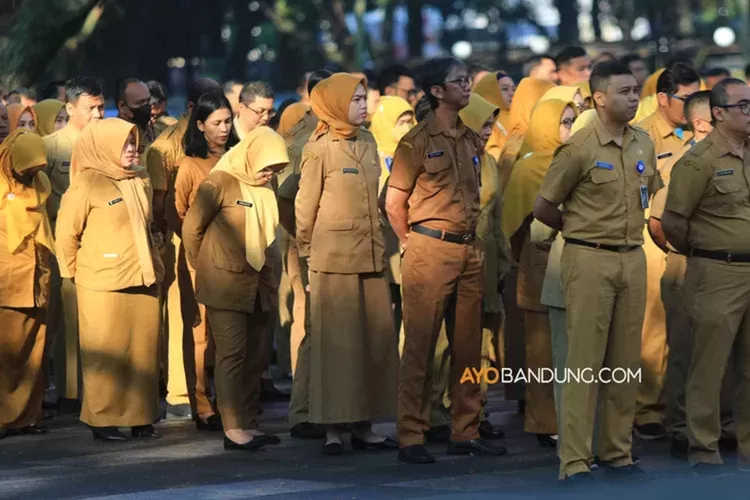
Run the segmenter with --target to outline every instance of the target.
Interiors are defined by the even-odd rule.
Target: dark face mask
[[[145,105],[137,108],[133,108],[129,107],[130,112],[133,114],[132,121],[137,125],[143,127],[147,126],[150,122],[151,118],[151,107],[149,103]]]

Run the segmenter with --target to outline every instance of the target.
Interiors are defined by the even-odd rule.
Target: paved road
[[[320,454],[320,442],[290,439],[286,424],[286,409],[283,403],[268,405],[260,421],[263,428],[280,436],[283,444],[253,453],[223,451],[221,434],[197,432],[191,423],[159,423],[162,439],[113,444],[94,442],[88,429],[71,417],[48,420],[51,433],[45,436],[14,437],[0,441],[0,499],[97,499],[128,500],[213,499],[230,500],[250,498],[335,500],[402,499],[528,499],[547,498],[666,499],[683,493],[688,498],[714,497],[723,499],[750,498],[750,474],[742,474],[727,466],[728,475],[720,478],[699,478],[691,475],[686,463],[668,459],[668,442],[635,443],[635,453],[641,457],[641,464],[649,473],[649,479],[635,483],[600,482],[589,490],[570,491],[556,482],[557,460],[553,451],[539,448],[535,439],[523,433],[521,417],[515,413],[515,404],[503,401],[501,394],[493,394],[490,400],[491,420],[505,429],[507,436],[504,442],[511,452],[503,457],[446,456],[441,445],[429,446],[439,459],[436,464],[424,466],[400,464],[393,453],[352,451],[348,446],[341,457],[327,457]],[[379,431],[392,434],[395,427],[392,421],[376,424]],[[734,463],[734,457],[727,457],[727,463]]]

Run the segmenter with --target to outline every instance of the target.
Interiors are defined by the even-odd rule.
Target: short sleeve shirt
[[[73,149],[80,132],[71,125],[66,126],[62,129],[47,136],[43,137],[47,152],[47,166],[45,170],[50,180],[52,191],[47,203],[47,208],[49,216],[52,221],[56,220],[63,194],[67,191],[70,185],[70,168]]]
[[[278,186],[277,195],[282,198],[289,200],[294,200],[299,189],[299,181],[301,174],[302,154],[304,146],[309,140],[317,125],[317,120],[310,110],[308,111],[302,120],[290,130],[286,137],[288,153],[290,161],[288,165],[278,177]]]
[[[653,142],[655,150],[657,162],[657,169],[664,178],[664,169],[672,166],[679,157],[680,151],[688,145],[693,136],[691,131],[679,129],[675,129],[669,125],[657,109],[656,111],[635,125],[647,132]]]

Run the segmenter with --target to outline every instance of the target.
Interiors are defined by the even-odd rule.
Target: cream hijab
[[[121,157],[123,148],[131,134],[135,134],[136,150],[138,146],[138,133],[134,125],[118,118],[108,118],[101,120],[92,120],[84,129],[75,144],[71,161],[71,182],[75,182],[79,175],[88,170],[93,170],[107,177],[115,183],[122,196],[127,209],[141,268],[144,285],[150,286],[156,283],[156,275],[152,255],[153,244],[150,234],[152,215],[151,199],[152,191],[149,184],[144,181],[148,176],[144,167],[135,164],[126,170],[121,165]]]
[[[276,237],[276,229],[279,223],[279,215],[275,193],[269,183],[263,184],[255,178],[259,172],[268,167],[288,164],[289,160],[284,139],[278,134],[268,127],[259,127],[247,135],[239,143],[226,153],[212,170],[226,172],[239,182],[244,201],[250,202],[252,210],[245,210],[245,239],[246,261],[257,271],[261,271],[266,261],[266,249],[273,244]]]

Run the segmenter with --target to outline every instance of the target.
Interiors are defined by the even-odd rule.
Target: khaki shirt
[[[75,182],[64,196],[61,204],[56,231],[56,247],[61,276],[65,278],[75,278],[76,285],[99,291],[117,291],[145,285],[129,213],[116,182],[97,172],[88,170],[79,174]],[[152,247],[151,252],[157,283],[163,281],[164,269],[157,250]],[[143,177],[150,196],[151,190],[147,176],[144,172]]]
[[[650,210],[650,217],[660,220],[663,215],[668,192],[671,175],[674,166],[695,144],[695,142],[691,140],[677,155],[675,155],[665,162],[660,170],[660,175],[665,186],[655,194],[652,200]]]
[[[378,184],[381,170],[375,140],[370,132],[361,129],[355,140],[341,140],[328,133],[312,138],[304,148],[299,189],[295,204],[295,212],[297,228],[296,237],[300,257],[309,257],[311,271],[344,274],[382,272],[385,267],[385,240],[380,224],[378,201]]]
[[[175,124],[178,120],[171,116],[167,115],[163,115],[158,117],[154,123],[153,126],[155,137],[157,137],[165,130],[169,127]]]
[[[151,180],[154,191],[162,191],[167,193],[165,204],[165,216],[168,226],[173,227],[180,222],[175,210],[174,191],[174,184],[179,160],[184,156],[183,140],[188,124],[188,117],[184,114],[176,124],[166,129],[150,146],[145,152],[145,165]],[[161,227],[164,221],[155,221],[157,227]]]
[[[61,199],[70,185],[70,168],[73,149],[75,142],[80,134],[79,130],[69,123],[62,129],[47,136],[43,137],[47,152],[47,165],[45,172],[50,180],[52,191],[47,202],[47,209],[53,228],[56,221]]]
[[[272,246],[266,250],[266,264],[259,273],[247,263],[245,243],[246,216],[253,208],[238,203],[243,197],[239,182],[227,172],[216,171],[209,174],[199,187],[197,193],[183,224],[182,236],[188,262],[196,270],[195,281],[196,300],[200,303],[213,308],[249,313],[254,312],[256,301],[259,295],[262,311],[269,311],[272,303],[271,297],[277,293],[278,285],[271,267],[271,256],[276,249]]]
[[[52,255],[48,249],[42,245],[37,244],[33,238],[27,238],[14,255],[8,251],[7,236],[6,215],[0,211],[0,307],[7,308],[43,308],[47,307],[50,288],[50,259]],[[4,331],[7,325],[0,325],[0,330]]]
[[[192,204],[194,200],[201,182],[210,174],[211,170],[219,161],[219,157],[209,155],[208,159],[184,156],[178,163],[178,170],[175,182],[175,207],[180,224],[170,228],[180,235],[182,224],[189,208]]]
[[[689,144],[692,139],[693,135],[689,130],[682,131],[682,138],[678,137],[678,132],[670,126],[657,108],[656,111],[646,118],[635,125],[648,133],[653,142],[657,160],[657,168],[664,179],[664,169],[667,165],[671,167],[679,156],[679,152]]]
[[[665,210],[679,214],[689,219],[688,243],[691,248],[705,250],[750,253],[750,187],[747,182],[750,171],[750,140],[746,141],[743,151],[744,160],[737,156],[724,136],[716,128],[710,135],[695,146],[678,161],[672,172]]]
[[[475,230],[480,210],[480,179],[481,159],[484,153],[479,137],[459,120],[455,137],[442,125],[434,113],[430,112],[426,118],[407,133],[401,141],[395,153],[388,186],[409,193],[408,206],[408,224],[413,225],[417,224],[436,229],[456,233],[466,233]]]
[[[307,111],[302,120],[289,131],[285,138],[286,140],[290,162],[281,174],[277,177],[279,185],[277,195],[282,198],[293,201],[295,198],[299,189],[299,180],[301,176],[302,153],[305,146],[309,140],[317,125],[317,119],[311,110]]]
[[[663,186],[657,169],[653,143],[645,132],[630,126],[626,127],[620,148],[600,120],[596,119],[571,137],[571,141],[558,149],[542,184],[540,196],[554,205],[563,204],[563,237],[583,240],[594,243],[613,245],[643,245],[643,232],[645,220],[645,212],[641,202],[641,186],[645,186],[648,197]],[[639,164],[643,167],[643,173],[639,174],[637,168]]]

